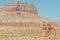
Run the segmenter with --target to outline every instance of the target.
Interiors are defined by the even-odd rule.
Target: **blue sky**
[[[60,22],[60,0],[0,0],[0,7],[4,6],[4,5],[9,3],[21,1],[22,2],[26,2],[34,5],[37,9],[38,15],[39,15],[43,18],[47,18],[53,21]]]

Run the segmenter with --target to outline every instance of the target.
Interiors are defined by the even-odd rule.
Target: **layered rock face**
[[[33,14],[37,14],[36,8],[31,4],[24,3],[18,2],[13,2],[15,3],[11,3],[6,5],[2,8],[0,8],[0,10],[4,11],[2,10],[6,11],[13,12],[16,12],[14,11],[22,12],[20,11],[29,13]]]
[[[0,8],[0,24],[3,26],[9,26],[7,25],[12,26],[40,26],[41,21],[41,17],[37,15],[37,12],[35,7],[31,4],[24,3],[18,2],[13,2],[15,3],[11,3],[4,6],[5,7]]]

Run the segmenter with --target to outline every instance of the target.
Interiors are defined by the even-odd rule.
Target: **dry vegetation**
[[[60,40],[60,27],[58,27],[56,28],[57,32],[55,33],[58,34],[54,37],[49,38],[51,37],[49,37],[45,38],[41,35],[43,31],[42,31],[41,27],[12,27],[8,26],[10,27],[1,27],[0,30],[0,40]]]

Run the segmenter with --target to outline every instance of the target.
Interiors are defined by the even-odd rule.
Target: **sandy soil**
[[[60,40],[60,27],[57,27],[56,30],[57,30],[56,33],[57,35],[53,37],[46,37],[46,38],[42,36],[42,32],[43,32],[41,28],[42,27],[12,27],[8,26],[10,27],[1,27],[0,30],[0,40]]]

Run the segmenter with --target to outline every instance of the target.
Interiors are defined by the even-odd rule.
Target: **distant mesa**
[[[43,17],[38,16],[37,10],[34,5],[26,3],[17,2],[13,2],[13,3],[8,4],[3,7],[0,8],[0,25],[7,26],[5,25],[10,26],[41,26],[42,20],[46,20],[41,18]],[[51,22],[49,20],[46,21]]]

